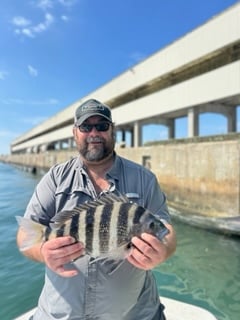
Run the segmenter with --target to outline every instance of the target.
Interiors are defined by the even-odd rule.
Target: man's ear
[[[76,140],[76,136],[77,132],[76,131],[78,128],[75,126],[73,126],[72,131],[74,139],[75,140]]]

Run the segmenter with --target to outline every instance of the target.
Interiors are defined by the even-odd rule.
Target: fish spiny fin
[[[80,213],[80,211],[84,211],[82,210],[78,210],[78,208],[74,208],[73,210],[65,210],[58,213],[53,217],[51,219],[50,224],[51,228],[56,228],[62,225],[67,221],[69,220],[74,216]]]
[[[116,202],[120,202],[125,203],[129,202],[129,199],[125,196],[121,194],[117,195],[114,194],[110,192],[105,192],[107,193],[103,193],[100,197],[95,200],[92,200],[80,205],[76,207],[72,210],[65,210],[58,213],[54,216],[51,220],[50,226],[53,228],[56,228],[63,224],[68,220],[72,218],[72,217],[85,211],[85,212],[93,208],[97,208],[97,207],[102,205],[102,206],[115,203]]]
[[[107,193],[103,193],[98,200],[99,200],[107,204],[116,202],[120,202],[125,203],[129,202],[129,199],[124,195],[120,193],[119,192],[117,196],[116,194],[109,192],[105,192]]]

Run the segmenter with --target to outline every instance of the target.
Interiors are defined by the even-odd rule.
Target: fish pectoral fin
[[[109,252],[107,255],[110,259],[118,260],[123,259],[125,259],[128,255],[130,248],[128,245],[129,244],[124,243],[126,244],[122,245],[115,249]]]
[[[126,244],[120,246],[117,248],[110,251],[106,253],[104,253],[95,258],[91,260],[89,264],[93,263],[97,261],[104,260],[113,260],[117,261],[124,260],[128,255],[129,251],[131,247],[131,246],[130,242],[129,244],[124,243]]]
[[[91,264],[99,261],[104,260],[108,258],[108,256],[102,255],[100,256],[99,256],[95,258],[94,257],[91,261],[90,259],[89,265],[91,265]]]

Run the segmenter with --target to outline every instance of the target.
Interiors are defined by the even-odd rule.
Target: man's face
[[[80,127],[75,127],[73,131],[78,151],[83,158],[90,162],[98,162],[108,157],[114,150],[115,142],[113,124],[109,123],[107,120],[100,116],[93,116],[87,119]],[[97,125],[96,127],[90,125]]]

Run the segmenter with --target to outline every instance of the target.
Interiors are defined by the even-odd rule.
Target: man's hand
[[[128,257],[127,258],[130,263],[136,267],[141,269],[146,270],[152,269],[167,259],[169,255],[168,253],[168,249],[166,245],[151,234],[143,233],[141,236],[141,238],[135,237],[132,238],[132,242],[133,246]]]
[[[61,237],[50,240],[44,243],[41,247],[41,254],[45,263],[51,270],[64,277],[71,277],[77,275],[78,271],[75,269],[64,269],[64,265],[71,262],[79,257],[85,253],[83,244],[74,240],[71,236],[67,236],[65,237]]]

